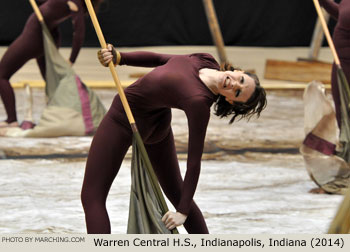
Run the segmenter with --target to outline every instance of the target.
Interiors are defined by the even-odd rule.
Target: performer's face
[[[249,76],[242,71],[225,71],[222,77],[222,79],[218,86],[219,94],[225,96],[227,101],[232,104],[235,102],[239,102],[243,103],[247,102],[253,93],[256,85],[254,79]]]

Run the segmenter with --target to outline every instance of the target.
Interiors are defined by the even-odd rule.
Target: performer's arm
[[[332,0],[319,0],[320,5],[335,19],[337,20],[338,19],[339,9],[339,4],[335,2]]]
[[[136,51],[138,52],[120,52],[121,59],[119,64],[122,65],[136,66],[145,67],[156,67],[164,64],[172,57],[176,55],[164,54],[162,54],[150,52],[140,51]]]
[[[189,134],[188,149],[187,168],[186,173],[184,178],[183,187],[181,193],[181,198],[179,203],[176,207],[177,211],[188,216],[197,185],[199,178],[201,167],[201,160],[204,147],[204,143],[206,132],[207,126],[209,121],[210,113],[210,105],[206,103],[205,98],[201,97],[191,97],[189,101],[185,103],[185,112],[188,119]]]
[[[73,31],[72,48],[71,54],[69,59],[71,63],[75,62],[81,48],[82,47],[85,35],[85,22],[84,13],[85,13],[82,5],[81,4],[77,4],[78,8],[77,12],[72,10],[73,15],[72,16]]]
[[[206,101],[201,97],[192,97],[180,102],[180,105],[184,110],[188,118],[189,134],[187,168],[181,192],[180,202],[175,206],[177,211],[176,213],[169,211],[161,218],[167,228],[171,230],[176,227],[181,225],[185,222],[193,204],[193,198],[198,182],[200,172],[201,158],[204,146],[204,141],[210,114],[210,105],[207,106]]]
[[[124,65],[144,67],[156,67],[165,64],[168,60],[177,55],[163,54],[143,51],[131,52],[122,52],[116,51],[112,45],[108,44],[106,49],[102,49],[98,51],[98,58],[101,64],[107,67],[110,61],[113,60],[114,65]]]

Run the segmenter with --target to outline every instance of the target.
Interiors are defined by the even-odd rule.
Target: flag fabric
[[[331,100],[326,96],[323,84],[315,81],[309,84],[305,90],[304,95],[304,122],[305,138],[300,148],[300,151],[304,159],[306,169],[310,177],[315,183],[318,186],[328,193],[337,194],[345,194],[349,186],[350,176],[350,167],[347,161],[337,155],[336,146],[339,141],[339,131],[336,120],[335,113]]]
[[[136,138],[133,138],[132,153],[131,176],[131,187],[130,198],[129,213],[127,233],[130,234],[172,234],[165,226],[161,220],[163,215],[163,208],[158,198],[159,198],[152,184],[152,179],[148,171],[145,166],[147,165],[143,159],[141,151],[138,146]]]
[[[336,214],[329,228],[328,233],[331,234],[350,234],[350,191],[349,188]]]
[[[46,66],[46,74],[45,79],[46,83],[45,90],[47,101],[47,105],[43,111],[39,123],[32,129],[23,130],[19,128],[10,128],[5,132],[5,136],[20,137],[48,137],[71,136],[81,136],[90,135],[94,133],[106,112],[105,108],[96,94],[83,83],[79,77],[74,71],[70,65],[59,52],[47,27],[43,21],[42,26],[45,58]]]
[[[340,144],[340,151],[337,151],[336,155],[340,157],[346,161],[348,164],[350,161],[350,119],[349,115],[350,107],[350,90],[348,82],[344,73],[342,69],[338,67],[337,71],[338,83],[339,92],[341,100],[341,124],[339,140]]]
[[[336,153],[336,154],[348,163],[350,162],[350,120],[349,116],[350,108],[350,90],[348,82],[344,73],[341,67],[338,67],[337,71],[338,83],[339,90],[341,101],[341,125],[340,134],[339,138],[341,146],[341,150]],[[347,192],[329,228],[328,233],[333,234],[350,234],[350,182],[349,184],[350,178],[347,181]]]

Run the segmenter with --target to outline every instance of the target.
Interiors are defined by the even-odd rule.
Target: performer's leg
[[[42,46],[42,41],[36,41],[43,38],[36,38],[36,34],[32,34],[33,37],[29,38],[22,34],[11,44],[3,56],[0,62],[0,95],[3,102],[8,117],[6,121],[9,123],[17,121],[17,117],[15,103],[15,97],[13,89],[10,84],[9,80],[13,74],[19,70],[29,59],[36,57],[36,55],[40,54],[42,50],[40,46]]]
[[[337,72],[337,68],[335,64],[334,63],[332,69],[331,84],[332,88],[331,86],[332,95],[335,107],[336,116],[337,122],[339,129],[341,128],[341,105],[339,89],[338,84]]]
[[[16,121],[17,121],[17,117],[15,105],[15,98],[14,91],[9,81],[10,77],[19,69],[23,66],[26,61],[24,61],[21,54],[21,50],[17,50],[21,43],[21,39],[17,39],[8,49],[3,56],[0,62],[0,95],[2,100],[8,117],[6,122],[10,123]]]
[[[158,143],[149,145],[145,145],[150,158],[152,165],[157,176],[160,184],[165,194],[172,204],[176,207],[180,201],[181,197],[181,193],[183,181],[181,175],[177,157],[176,152],[173,135],[171,129],[168,136],[165,139]],[[184,222],[184,226],[188,233],[209,233],[203,216],[200,210],[193,200],[192,200],[190,211],[185,223]]]
[[[110,223],[106,207],[106,199],[113,181],[119,171],[121,164],[128,149],[131,144],[132,136],[131,130],[115,121],[108,113],[102,121],[93,139],[90,149],[87,161],[81,196],[82,202],[84,208],[87,228],[87,233],[111,233]]]

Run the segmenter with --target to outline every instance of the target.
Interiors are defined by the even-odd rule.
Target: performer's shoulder
[[[199,59],[199,61],[204,63],[203,67],[213,68],[215,69],[219,69],[220,67],[219,63],[216,60],[211,54],[207,53],[194,53],[190,55],[190,57],[194,57]]]

